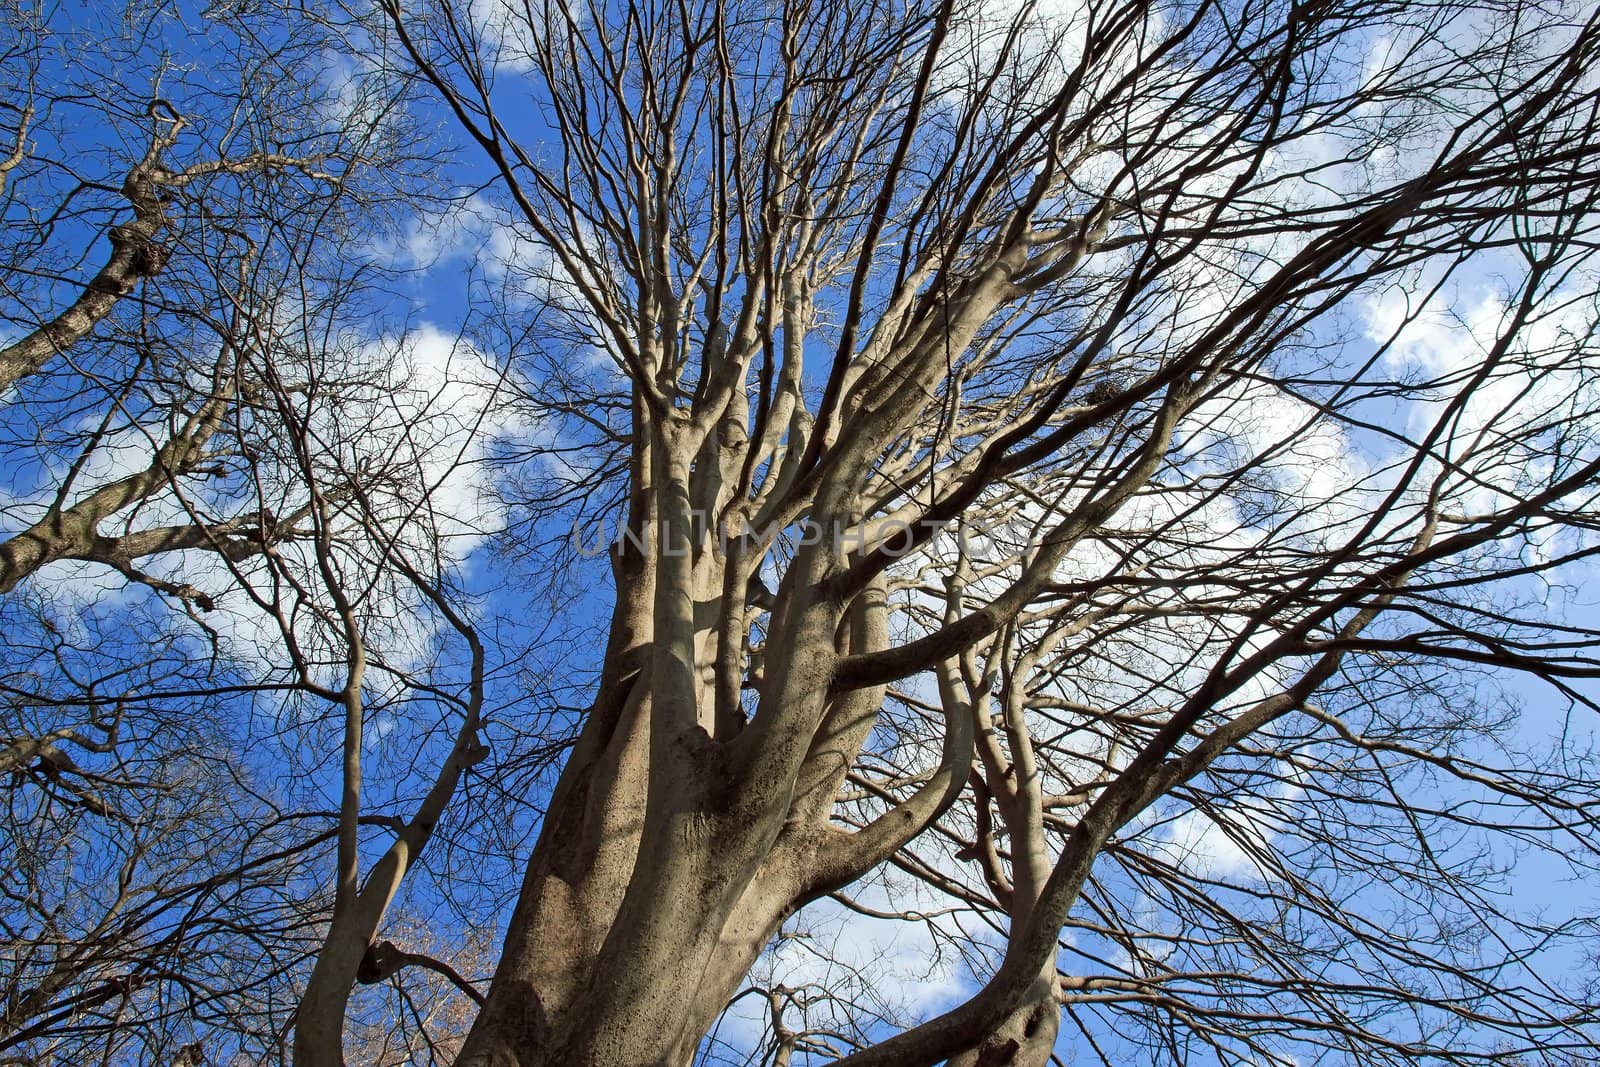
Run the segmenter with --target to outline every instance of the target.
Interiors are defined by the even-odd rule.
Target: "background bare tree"
[[[404,875],[454,784],[440,784],[412,821],[361,803],[360,758],[363,718],[441,711],[401,732],[412,743],[460,735],[454,774],[476,759],[483,656],[458,655],[432,628],[454,621],[454,640],[477,641],[450,605],[446,538],[472,532],[467,515],[441,531],[433,500],[466,462],[480,418],[450,403],[495,389],[469,354],[434,344],[435,366],[373,316],[383,299],[373,255],[397,204],[415,208],[421,161],[381,84],[330,65],[335,37],[289,10],[63,12],[13,5],[4,11],[7,144],[0,379],[4,452],[0,573],[7,655],[0,672],[0,773],[5,786],[3,939],[0,943],[0,1055],[21,1063],[221,1062],[282,1052],[304,994],[320,1004],[327,991],[314,977],[346,940],[357,834],[395,833]],[[372,917],[355,939],[341,1004],[371,938]],[[415,1041],[417,1028],[403,1020],[383,1040]]]
[[[1596,552],[1595,198],[1600,195],[1600,22],[1583,6],[1554,3],[967,3],[382,3],[316,19],[265,9],[232,39],[243,79],[189,73],[215,96],[188,106],[160,63],[85,135],[129,148],[87,183],[74,156],[39,148],[53,113],[79,104],[37,33],[9,47],[7,210],[29,219],[8,259],[7,434],[8,516],[6,605],[34,662],[12,685],[16,855],[44,840],[118,840],[98,870],[30,858],[8,958],[63,979],[19,1014],[28,1056],[106,1039],[104,1057],[196,1055],[488,1065],[761,1063],[1044,1065],[1058,1053],[1102,1062],[1578,1062],[1600,1049],[1593,899],[1532,888],[1595,872],[1594,618],[1576,594]],[[139,959],[191,960],[203,942],[163,940],[167,909],[118,942],[96,935],[124,852],[142,878],[227,887],[241,912],[197,904],[233,961],[225,1011],[114,988],[122,963],[70,970],[92,942]],[[110,569],[171,638],[100,645],[55,621],[74,559]],[[851,941],[902,930],[948,980],[941,1000],[899,995]],[[170,781],[193,747],[235,747],[236,760],[202,759],[210,801],[118,819],[148,781]],[[376,162],[433,159],[432,186],[393,179],[418,216],[392,225]],[[100,888],[69,921],[52,910],[49,862]],[[155,773],[122,755],[133,720]],[[149,64],[144,34],[104,39]],[[463,264],[455,303],[435,292]]]

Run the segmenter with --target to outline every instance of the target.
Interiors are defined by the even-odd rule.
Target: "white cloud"
[[[424,573],[463,566],[507,521],[488,456],[497,443],[539,432],[503,403],[503,383],[492,361],[460,340],[426,324],[401,338],[335,337],[324,350],[295,350],[287,341],[269,357],[286,390],[277,400],[294,408],[305,429],[301,439],[322,492],[334,501],[335,560],[349,594],[368,621],[367,638],[396,667],[420,663],[429,656],[438,623],[415,590],[385,568],[383,553],[401,552]],[[327,606],[311,543],[300,539],[278,546],[276,560],[302,592],[279,584],[261,556],[248,557],[233,567],[215,553],[200,550],[146,557],[138,566],[159,579],[189,584],[214,596],[218,607],[203,618],[230,655],[267,675],[287,665],[279,621],[251,601],[247,586],[270,602],[275,585],[298,637],[309,649],[328,648],[328,670],[337,674],[343,661],[309,608]],[[237,442],[221,436],[212,442],[233,456],[225,478],[189,477],[106,519],[100,529],[107,534],[187,524],[194,512],[219,522],[235,516],[251,523],[262,508],[281,519],[301,511],[309,500],[304,476],[295,463],[294,433],[269,411],[272,403],[259,401]],[[118,478],[146,469],[168,432],[163,425],[125,427],[107,435],[77,473],[74,500]],[[71,612],[91,604],[108,605],[132,595],[126,577],[100,564],[63,560],[46,566],[30,584]],[[38,518],[68,472],[62,458],[27,487],[11,486],[2,512],[10,529]],[[369,515],[342,494],[351,472],[362,472]],[[279,309],[278,318],[293,320],[293,309]]]
[[[1262,865],[1257,856],[1270,853],[1271,841],[1275,834],[1247,808],[1219,808],[1216,814],[1193,810],[1186,811],[1164,826],[1164,841],[1158,849],[1185,870],[1201,877],[1270,882],[1275,877]]]
[[[920,883],[899,876],[851,887],[851,898],[866,907],[887,913],[922,912],[927,917],[881,918],[860,914],[827,897],[810,904],[785,925],[784,932],[751,969],[750,983],[768,988],[779,986],[795,991],[794,1000],[806,1005],[803,1012],[793,1008],[783,1022],[793,1030],[816,1029],[847,1033],[879,1016],[897,1025],[908,1025],[952,1007],[972,994],[978,984],[950,943],[953,938],[969,938],[952,915],[936,914],[950,903]],[[769,1019],[766,1000],[750,997],[739,1002],[725,1017],[718,1035],[738,1049],[754,1050]]]
[[[1408,429],[1414,438],[1424,437],[1444,419],[1435,454],[1449,461],[1447,505],[1469,515],[1495,511],[1519,499],[1554,474],[1552,435],[1561,433],[1566,463],[1593,449],[1600,430],[1600,391],[1595,384],[1597,352],[1593,342],[1600,315],[1595,276],[1580,277],[1544,294],[1509,345],[1502,341],[1514,324],[1514,310],[1504,281],[1490,281],[1499,263],[1488,259],[1472,266],[1454,286],[1437,285],[1433,278],[1411,286],[1394,285],[1365,301],[1362,313],[1368,341],[1387,347],[1386,366],[1414,386]]]

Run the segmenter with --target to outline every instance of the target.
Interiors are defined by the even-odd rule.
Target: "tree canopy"
[[[1559,0],[1052,0],[351,3],[320,9],[265,1],[93,11],[9,5],[0,42],[0,789],[0,1063],[635,1065],[679,1064],[1582,1063],[1600,1053],[1596,610],[1585,591],[1596,566],[1600,431],[1600,15]]]

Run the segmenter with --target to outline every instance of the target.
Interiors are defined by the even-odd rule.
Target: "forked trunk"
[[[663,669],[657,642],[660,600],[648,586],[670,580],[665,568],[638,580],[624,572],[609,665],[593,712],[552,796],[548,817],[529,867],[488,1001],[457,1062],[468,1067],[633,1067],[686,1064],[769,940],[793,909],[857,872],[854,866],[822,863],[821,850],[847,836],[826,826],[847,762],[831,749],[858,745],[873,721],[849,700],[826,703],[826,671],[839,650],[882,642],[882,596],[859,599],[853,623],[841,628],[839,606],[804,598],[786,624],[794,640],[774,654],[769,676],[777,699],[828,724],[746,752],[787,752],[786,765],[775,769],[740,763],[742,738],[714,744],[699,709],[709,701],[708,690],[694,691],[695,709],[672,708],[671,663]]]
[[[687,831],[673,835],[672,878],[636,882],[628,895],[612,872],[594,867],[575,884],[556,874],[544,874],[525,896],[505,958],[522,963],[514,970],[503,961],[487,1005],[457,1063],[466,1067],[552,1067],[572,1065],[675,1065],[691,1063],[700,1039],[738,988],[757,956],[790,909],[791,880],[756,878],[741,899],[728,889],[740,879],[728,869],[726,835],[694,837]],[[596,911],[612,911],[609,928],[597,928]]]
[[[1023,1003],[978,1046],[950,1058],[946,1067],[1046,1067],[1049,1063],[1059,1029],[1060,1011],[1054,960],[1030,988]]]

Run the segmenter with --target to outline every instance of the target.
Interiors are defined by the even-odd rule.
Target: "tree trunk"
[[[815,819],[825,820],[838,782],[799,770],[836,729],[765,745],[713,744],[704,725],[709,692],[697,689],[690,714],[663,705],[682,695],[653,640],[661,613],[647,610],[655,583],[670,580],[624,560],[619,568],[619,599],[608,663],[590,719],[553,793],[546,823],[534,851],[488,1000],[457,1061],[465,1067],[557,1067],[685,1064],[785,916],[826,887],[808,883],[820,846],[831,839]],[[813,602],[788,619],[795,638],[770,666],[769,684],[790,709],[811,701],[820,720],[828,689],[822,672],[833,662],[841,610],[831,603]],[[743,750],[769,758],[776,747],[793,766],[771,774],[738,762]],[[816,780],[810,792],[792,784]]]
[[[1054,960],[1042,971],[1019,1007],[978,1046],[950,1058],[946,1067],[1047,1067],[1059,1029],[1060,1011]]]

